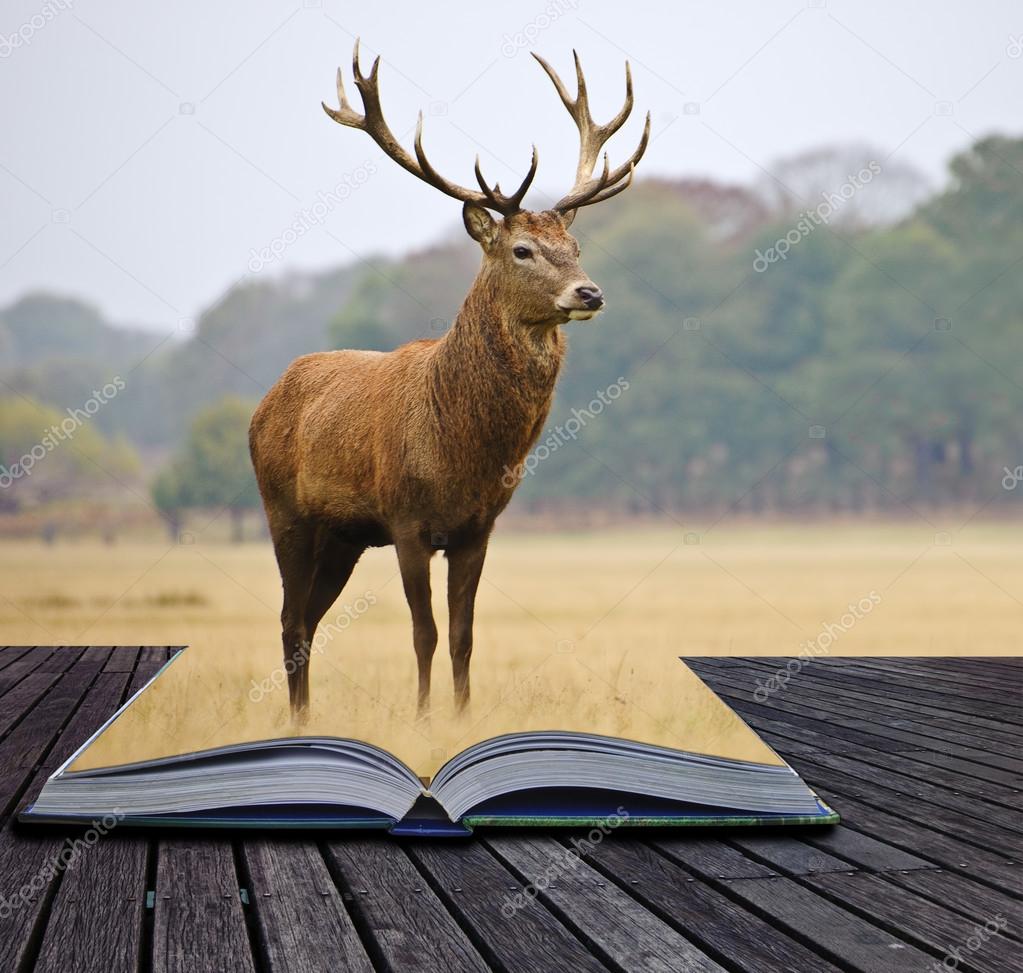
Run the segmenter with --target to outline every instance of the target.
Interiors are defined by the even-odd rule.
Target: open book
[[[272,680],[244,682],[191,651],[180,653],[49,778],[35,803],[19,816],[25,821],[86,822],[111,814],[122,824],[205,827],[380,828],[399,834],[466,834],[477,826],[715,825],[836,823],[838,818],[777,755],[679,659],[637,651],[608,657],[545,655],[488,680],[486,666],[476,667],[473,706],[463,715],[441,707],[424,720],[390,706],[380,697],[381,675],[369,662],[348,670],[315,662],[312,710],[298,725],[287,710],[287,691]]]

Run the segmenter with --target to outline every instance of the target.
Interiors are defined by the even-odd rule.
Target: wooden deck
[[[786,660],[701,659],[688,662],[844,816],[833,829],[611,835],[574,867],[561,866],[539,898],[513,915],[507,903],[555,862],[569,862],[566,833],[481,835],[469,842],[427,843],[373,837],[313,839],[156,835],[120,829],[72,852],[68,834],[17,827],[13,816],[64,758],[168,657],[168,648],[8,648],[0,652],[0,972],[227,971],[518,971],[659,970],[813,973],[955,970],[989,973],[1023,970],[1023,818],[1019,812],[1023,779],[1023,659],[818,659],[793,674],[786,688],[758,701],[754,693]]]

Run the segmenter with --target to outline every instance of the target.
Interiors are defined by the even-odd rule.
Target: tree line
[[[516,503],[520,511],[635,514],[738,509],[750,512],[903,511],[931,504],[1011,504],[1023,491],[1006,487],[1023,456],[1023,140],[991,136],[952,159],[946,184],[934,192],[911,170],[867,150],[822,150],[776,164],[760,186],[723,186],[709,180],[640,181],[621,201],[581,214],[572,227],[583,248],[583,265],[608,296],[609,309],[592,323],[569,326],[570,351],[549,424],[528,462]],[[407,340],[442,336],[475,272],[479,253],[460,239],[415,254],[309,275],[255,276],[235,286],[199,319],[193,335],[157,346],[160,336],[111,326],[94,310],[65,298],[33,294],[0,313],[0,517],[99,497],[117,505],[132,493],[147,497],[175,531],[189,508],[227,508],[238,533],[243,512],[259,505],[244,435],[253,406],[293,357],[332,346],[389,349]],[[117,396],[36,463],[31,475],[10,476],[49,428],[111,380],[113,370],[127,378]]]

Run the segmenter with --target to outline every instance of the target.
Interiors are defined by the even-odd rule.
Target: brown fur
[[[466,228],[484,249],[482,266],[450,330],[439,340],[416,340],[388,353],[344,350],[298,358],[264,398],[253,417],[250,433],[251,452],[283,581],[282,631],[285,657],[295,663],[289,682],[292,706],[300,710],[308,702],[308,648],[320,620],[342,590],[365,547],[394,544],[413,621],[413,641],[419,663],[419,709],[428,706],[431,660],[438,640],[430,603],[429,560],[441,548],[449,561],[448,596],[456,699],[461,706],[468,700],[474,600],[491,528],[511,498],[516,478],[508,475],[524,460],[545,424],[566,345],[560,326],[573,317],[597,312],[577,295],[577,288],[596,288],[579,267],[577,242],[566,231],[570,220],[552,212],[517,212],[498,222],[480,206],[465,205]],[[514,248],[525,245],[533,252],[529,260],[515,257]]]

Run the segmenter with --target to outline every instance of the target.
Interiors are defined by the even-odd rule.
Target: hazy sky
[[[983,133],[1023,133],[1023,10],[1017,0],[903,3],[833,0],[656,3],[589,0],[343,4],[336,0],[184,2],[155,6],[118,0],[5,0],[0,11],[0,199],[0,304],[36,287],[86,297],[119,320],[164,329],[188,322],[230,284],[259,266],[252,253],[275,244],[284,251],[255,273],[319,267],[424,245],[460,226],[459,204],[430,189],[382,157],[367,135],[337,126],[323,114],[319,101],[334,103],[334,69],[349,71],[353,37],[362,35],[364,58],[382,51],[381,89],[390,124],[410,148],[416,110],[424,108],[427,153],[445,176],[472,186],[472,160],[479,151],[485,173],[508,189],[524,174],[533,140],[541,153],[534,203],[567,190],[578,150],[573,125],[529,51],[535,48],[569,76],[573,46],[583,56],[597,120],[606,120],[621,105],[624,58],[632,60],[638,111],[611,145],[612,163],[633,149],[645,107],[653,113],[653,136],[640,175],[700,175],[728,181],[753,181],[778,158],[826,143],[864,141],[941,181],[946,158]],[[299,215],[340,185],[321,223]],[[295,238],[285,232],[298,218],[309,228]]]

